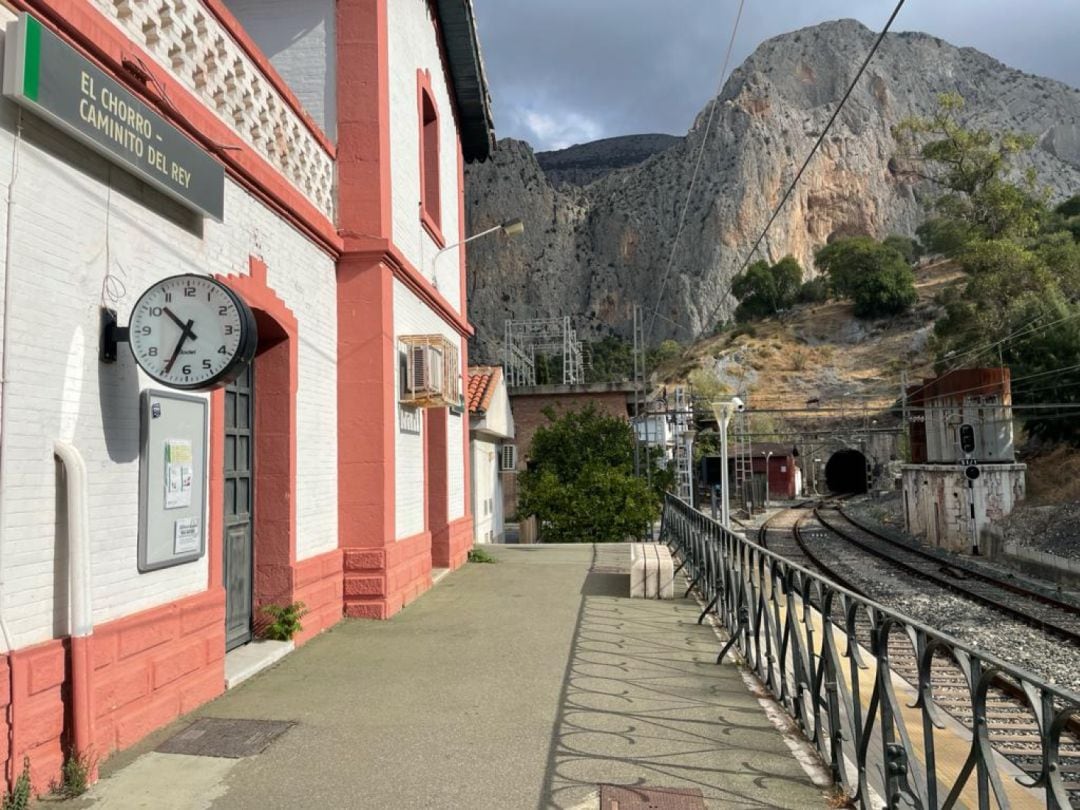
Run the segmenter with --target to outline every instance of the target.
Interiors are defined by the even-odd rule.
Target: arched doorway
[[[826,485],[831,492],[839,494],[858,494],[867,492],[867,477],[868,467],[867,460],[862,452],[852,449],[844,449],[836,452],[829,458],[825,468]]]
[[[266,266],[253,258],[249,276],[230,276],[223,279],[252,306],[258,329],[258,347],[251,368],[221,392],[222,423],[221,463],[223,514],[222,581],[226,597],[226,647],[241,645],[261,629],[260,607],[269,604],[289,604],[294,597],[295,533],[297,326],[294,315],[266,284]]]

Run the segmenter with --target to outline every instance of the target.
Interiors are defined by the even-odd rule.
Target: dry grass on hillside
[[[1034,506],[1053,505],[1080,501],[1080,456],[1074,447],[1067,445],[1058,445],[1052,449],[1024,459],[1027,466],[1027,491],[1026,504]]]
[[[912,382],[930,371],[929,339],[938,310],[934,300],[944,289],[962,279],[962,273],[946,262],[924,266],[916,271],[919,300],[914,310],[901,318],[862,322],[854,317],[850,303],[839,301],[799,306],[779,317],[746,324],[695,344],[680,361],[658,370],[661,381],[668,384],[690,381],[698,387],[705,376],[713,378],[722,391],[747,390],[755,402],[802,403],[809,399],[866,403],[874,408],[887,406],[898,397],[902,370]]]

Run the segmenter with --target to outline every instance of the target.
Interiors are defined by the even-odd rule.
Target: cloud
[[[657,132],[683,135],[716,89],[738,0],[545,0],[474,0],[499,134],[527,140],[540,150],[616,135]],[[1080,86],[1080,48],[1075,48],[1075,33],[1080,30],[1080,4],[1073,0],[1043,0],[1021,6],[1013,0],[951,0],[947,3],[908,4],[896,20],[894,31],[924,31],[960,46],[972,46],[1016,68]],[[852,16],[876,31],[883,25],[893,4],[874,0],[771,0],[767,3],[746,3],[733,55],[734,68],[768,37],[825,21]],[[864,55],[852,51],[853,66]]]
[[[521,128],[528,134],[524,137],[539,151],[562,149],[575,144],[586,143],[603,137],[604,128],[600,122],[580,113],[560,111],[547,112],[537,109],[515,109],[510,111],[509,119],[516,124],[515,129]]]

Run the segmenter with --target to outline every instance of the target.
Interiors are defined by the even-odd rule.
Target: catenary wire
[[[819,149],[828,133],[888,32],[906,0],[900,0],[897,4],[854,77],[788,188],[771,215],[767,223],[741,264],[732,277],[738,276],[747,266],[755,254],[771,227],[793,192],[807,168]],[[726,297],[726,294],[712,311],[704,323],[711,324]]]
[[[668,262],[662,277],[655,305],[644,335],[644,342],[647,344],[652,332],[675,259],[677,249],[684,226],[692,196],[700,170],[716,112],[727,76],[736,36],[743,11],[745,0],[740,0],[720,75],[720,80],[711,104],[704,133],[698,153],[690,182],[670,250]]]

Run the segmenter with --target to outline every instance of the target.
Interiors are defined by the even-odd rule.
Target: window
[[[440,247],[444,246],[444,241],[441,231],[441,195],[439,141],[439,117],[431,85],[430,71],[418,71],[418,84],[420,135],[420,216],[423,226]]]
[[[517,466],[516,445],[506,444],[501,446],[500,451],[500,470],[506,472],[512,472],[516,470]]]

